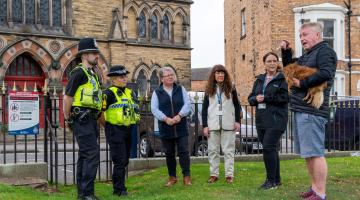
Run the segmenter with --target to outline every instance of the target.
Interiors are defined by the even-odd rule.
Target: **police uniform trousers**
[[[78,196],[89,196],[94,195],[94,181],[96,177],[98,167],[100,158],[99,151],[99,145],[97,141],[98,137],[98,128],[96,119],[90,118],[81,122],[77,119],[74,120],[73,129],[79,148],[77,167],[77,174],[76,172],[77,180]]]
[[[125,187],[125,183],[126,167],[128,166],[129,162],[131,147],[131,126],[123,126],[113,125],[106,122],[105,129],[106,138],[110,147],[110,154],[114,165],[113,168],[113,172],[112,177],[114,193],[119,193],[122,191],[127,191],[127,188]]]

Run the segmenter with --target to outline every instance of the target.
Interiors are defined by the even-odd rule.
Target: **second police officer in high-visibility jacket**
[[[119,196],[127,196],[127,190],[125,183],[126,168],[129,162],[131,145],[131,127],[137,123],[140,119],[140,115],[138,113],[138,106],[136,97],[134,93],[131,89],[126,87],[127,81],[127,76],[128,72],[123,65],[112,66],[108,75],[110,77],[112,85],[103,92],[103,113],[101,117],[101,121],[105,126],[105,130],[106,138],[109,144],[111,157],[114,165],[112,178],[113,184],[113,194]]]
[[[77,141],[79,148],[77,167],[76,174],[77,179],[78,199],[83,200],[95,200],[99,199],[94,195],[94,182],[96,175],[99,162],[99,145],[97,141],[99,133],[98,131],[97,120],[101,109],[102,101],[102,97],[99,79],[95,73],[93,68],[97,66],[99,55],[99,51],[95,39],[91,38],[85,38],[80,40],[78,47],[78,56],[81,57],[82,62],[76,68],[72,70],[66,89],[64,97],[64,117],[67,123],[73,131]]]

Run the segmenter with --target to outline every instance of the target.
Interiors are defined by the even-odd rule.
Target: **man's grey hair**
[[[167,71],[173,73],[175,76],[175,73],[173,69],[173,68],[167,66],[165,67],[160,68],[159,73],[158,73],[160,78],[162,78],[166,70]]]
[[[316,22],[308,22],[303,24],[302,24],[300,28],[300,30],[304,28],[308,28],[308,27],[315,31],[316,32],[320,33],[321,37],[323,32],[323,27],[322,23]]]

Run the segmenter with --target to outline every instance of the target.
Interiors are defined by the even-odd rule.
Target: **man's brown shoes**
[[[170,176],[168,180],[168,181],[165,186],[168,187],[170,187],[177,183],[177,178],[178,177]],[[186,186],[188,186],[192,185],[191,181],[190,176],[184,176],[183,183]]]
[[[191,181],[190,176],[184,176],[183,183],[185,186],[189,186],[192,185]]]
[[[168,180],[168,181],[165,186],[168,187],[170,187],[177,183],[177,178],[178,177],[170,176]]]

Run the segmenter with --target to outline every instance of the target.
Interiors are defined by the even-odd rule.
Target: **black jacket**
[[[258,109],[258,103],[256,99],[256,95],[263,94],[263,88],[266,76],[266,74],[258,75],[253,87],[252,91],[248,98],[248,100],[251,106],[256,106],[256,125],[257,129],[270,129],[284,131],[286,130],[288,118],[288,105],[289,99],[288,90],[288,86],[283,73],[280,73],[270,81],[266,86],[264,92],[264,102],[266,105],[266,109]]]
[[[319,43],[299,58],[296,62],[300,65],[316,68],[319,71],[306,79],[300,82],[300,88],[295,87],[291,88],[291,99],[290,104],[291,110],[298,112],[302,112],[320,116],[328,119],[329,113],[329,101],[330,91],[333,84],[334,77],[336,72],[337,56],[334,50],[324,41]],[[318,110],[312,106],[304,101],[303,99],[306,95],[309,88],[319,85],[327,80],[327,86],[328,86],[324,92],[324,102]],[[293,60],[290,58],[292,57],[291,48],[286,50],[282,50],[282,54],[283,66],[290,64]]]

